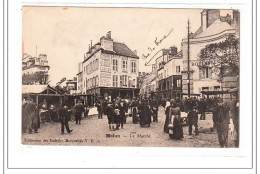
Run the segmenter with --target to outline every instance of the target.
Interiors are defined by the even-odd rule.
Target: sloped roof
[[[61,94],[61,92],[56,89],[51,87],[48,85],[22,85],[22,94],[39,94],[44,92],[45,90],[50,89],[52,91],[56,93]]]
[[[114,42],[113,45],[113,50],[114,52],[106,50],[103,50],[102,48],[102,52],[106,53],[119,55],[122,56],[130,57],[139,59],[139,57],[138,56],[134,54],[134,52],[129,49],[124,43]]]
[[[195,38],[204,37],[217,34],[229,29],[234,29],[233,27],[226,22],[219,21],[221,20],[219,19],[218,19],[207,28],[202,32],[199,34],[195,36]]]
[[[22,92],[23,94],[34,93],[40,93],[46,89],[47,89],[47,86],[49,85],[22,85]]]

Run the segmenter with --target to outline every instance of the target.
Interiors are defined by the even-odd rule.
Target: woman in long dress
[[[181,112],[180,107],[178,107],[176,102],[174,101],[170,102],[173,103],[171,108],[169,110],[169,125],[171,125],[173,126],[170,126],[169,131],[169,137],[176,140],[181,140],[179,139],[183,138],[183,129],[182,127],[180,114]]]
[[[143,100],[139,106],[138,111],[139,111],[140,121],[140,127],[150,127],[151,119],[151,111],[146,100]]]

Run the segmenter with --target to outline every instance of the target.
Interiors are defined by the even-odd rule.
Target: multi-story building
[[[111,32],[108,32],[107,35],[100,38],[100,42],[96,43],[94,46],[90,45],[90,49],[84,56],[84,60],[82,63],[82,79],[83,77],[82,94],[87,94],[87,99],[89,104],[93,105],[98,97],[113,99],[117,97],[126,98],[130,98],[137,95],[140,89],[137,86],[137,79],[139,71],[139,58],[136,53],[132,51],[123,43],[115,42],[111,37]]]
[[[83,81],[83,77],[81,76],[83,76],[82,71],[82,63],[81,61],[78,65],[78,72],[76,76],[77,76],[77,92],[78,94],[82,94],[83,88],[83,83],[82,85]]]
[[[158,82],[157,95],[164,98],[171,98],[182,97],[182,76],[181,72],[183,67],[182,56],[182,52],[177,52],[177,47],[174,46],[169,49],[163,49],[162,51],[162,55],[157,58],[156,61],[157,76]]]
[[[152,97],[156,94],[157,86],[157,75],[155,70],[153,69],[151,73],[146,73],[146,74],[143,79],[142,82],[142,84],[140,86],[140,96],[143,97]]]
[[[239,38],[239,13],[237,10],[233,10],[233,18],[228,14],[225,16],[220,16],[220,10],[209,9],[201,11],[201,25],[199,29],[193,34],[191,33],[189,38],[189,51],[188,48],[188,39],[186,38],[182,40],[183,67],[182,73],[183,89],[183,94],[187,96],[190,87],[190,94],[193,95],[199,94],[203,91],[207,90],[210,91],[214,91],[223,90],[223,85],[218,80],[218,76],[212,70],[212,61],[209,57],[208,66],[202,68],[198,65],[199,53],[206,45],[214,43],[218,43],[223,41],[230,35],[235,35]],[[230,80],[234,82],[239,80],[232,78]],[[189,67],[188,65],[188,51],[189,52]],[[188,72],[188,67],[190,68]],[[188,73],[190,74],[188,77]]]
[[[48,64],[47,55],[45,54],[40,54],[39,57],[33,57],[29,55],[25,54],[22,56],[24,56],[22,60],[22,84],[25,85],[32,85],[47,84],[48,82],[48,72],[50,67]]]

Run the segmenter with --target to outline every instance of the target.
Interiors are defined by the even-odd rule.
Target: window
[[[135,85],[136,83],[136,79],[133,79],[132,86],[133,87],[137,86]]]
[[[120,75],[120,86],[123,87],[127,87],[127,76],[126,75],[122,75],[121,77]]]
[[[113,71],[118,71],[118,60],[117,59],[113,59]]]
[[[113,75],[113,87],[118,87],[118,76],[117,75]]]
[[[86,77],[86,81],[85,80],[84,85],[85,87],[85,82],[86,82],[86,88],[88,87],[88,82],[87,84],[88,81]]]
[[[176,80],[176,87],[181,87],[181,79],[177,79],[179,80]]]
[[[94,77],[92,78],[93,82],[93,87],[97,86],[96,85],[96,77]]]
[[[211,67],[207,67],[205,68],[200,68],[199,71],[199,78],[202,79],[208,78],[212,78],[212,68]]]
[[[122,71],[127,72],[127,60],[123,60],[122,63],[122,67],[123,65],[122,70]]]
[[[96,60],[97,68],[96,68],[98,71],[99,67],[99,59],[97,58]]]
[[[180,73],[180,66],[176,66],[176,73]]]
[[[167,90],[170,89],[170,83],[171,82],[167,81],[167,87],[166,88]]]
[[[100,77],[96,76],[96,86],[99,86],[99,78]]]
[[[132,61],[131,64],[131,71],[132,73],[136,73],[136,62]]]
[[[220,86],[214,86],[214,91],[220,91]]]
[[[202,87],[202,91],[209,91],[209,87]]]

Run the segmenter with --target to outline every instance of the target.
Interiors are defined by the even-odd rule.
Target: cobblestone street
[[[76,125],[75,122],[70,121],[69,123],[70,129],[73,129],[73,133],[69,134],[65,131],[65,135],[60,133],[60,123],[42,123],[38,134],[30,134],[26,133],[22,134],[22,143],[30,145],[30,144],[39,145],[37,144],[46,145],[69,145],[104,146],[138,146],[167,147],[219,147],[218,142],[217,136],[216,132],[210,133],[211,132],[204,133],[200,133],[198,137],[194,135],[190,136],[188,134],[188,126],[183,127],[184,133],[184,138],[181,140],[173,140],[169,139],[169,135],[163,132],[163,127],[165,119],[164,110],[161,106],[160,108],[159,106],[158,123],[151,123],[150,128],[141,128],[139,124],[132,124],[132,117],[127,117],[127,122],[124,126],[124,129],[120,129],[116,131],[110,131],[108,125],[106,116],[103,117],[103,119],[98,119],[96,115],[92,115],[87,118],[83,118],[80,125]],[[208,129],[213,126],[212,115],[207,113],[206,120],[199,120],[199,130]]]

